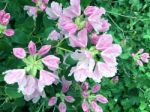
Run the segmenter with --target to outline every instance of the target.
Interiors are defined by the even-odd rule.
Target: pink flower
[[[4,25],[5,27],[9,22],[10,18],[10,14],[3,11],[0,13],[3,14],[0,19],[0,24]]]
[[[53,19],[54,20],[58,18],[62,15],[62,8],[61,4],[58,3],[53,1],[51,4],[51,8],[46,7],[48,8],[46,8],[46,13],[49,17],[49,19]]]
[[[78,53],[80,57],[82,54],[82,57],[78,58],[79,61],[75,67],[72,67],[71,71],[70,72],[69,76],[73,74],[76,81],[79,82],[84,82],[87,78],[92,76],[93,72],[93,70],[95,63],[94,59],[91,57],[89,57],[90,53],[83,50],[83,51],[80,52],[82,53],[75,52],[73,55],[74,58],[75,56],[75,60]]]
[[[60,33],[59,33],[55,30],[54,30],[49,34],[48,39],[53,40],[57,40],[61,37]]]
[[[17,58],[22,59],[22,61],[27,65],[23,68],[25,69],[18,69],[10,70],[5,72],[6,76],[5,77],[5,81],[9,84],[11,84],[18,83],[19,89],[18,87],[18,92],[22,92],[26,101],[32,100],[35,103],[39,100],[41,96],[44,97],[45,97],[44,87],[47,86],[51,85],[53,83],[57,80],[58,80],[58,76],[56,74],[55,76],[56,70],[57,67],[58,69],[59,59],[53,55],[48,55],[48,56],[43,58],[43,54],[44,55],[49,51],[51,46],[50,45],[46,45],[42,46],[40,50],[36,54],[36,46],[34,42],[30,41],[29,45],[28,46],[29,53],[30,55],[25,58],[26,57],[26,53],[24,49],[22,48],[15,48],[13,49],[13,53]],[[50,72],[43,70],[44,68],[43,63],[49,65],[47,66],[52,68],[49,69],[53,69],[53,72]],[[37,79],[37,72],[40,72],[39,79]],[[47,57],[49,60],[49,56],[51,58],[50,62],[51,63],[47,62]],[[25,70],[26,71],[28,75],[25,74]],[[42,64],[42,60],[43,62]],[[54,69],[55,67],[55,71]]]
[[[5,35],[8,36],[13,36],[14,34],[14,30],[12,29],[6,29],[4,32]]]
[[[14,35],[14,30],[11,29],[7,29],[7,26],[9,22],[10,18],[11,17],[9,13],[7,13],[3,10],[0,10],[0,24],[1,28],[0,31],[1,29],[0,33],[2,33],[9,37],[13,35]]]
[[[66,8],[64,8],[63,13],[65,16],[72,18],[79,16],[81,13],[81,11],[80,0],[70,0],[70,4],[72,5]]]
[[[26,57],[26,53],[24,49],[22,48],[13,48],[13,55],[20,59],[22,59]]]
[[[137,65],[142,66],[143,66],[143,63],[148,63],[149,59],[149,54],[148,53],[144,53],[144,49],[140,49],[136,54],[132,53],[132,56],[134,60],[135,60]]]
[[[58,65],[60,61],[61,60],[57,57],[53,55],[49,55],[45,57],[42,59],[42,61],[50,70],[54,70],[58,69]]]
[[[66,104],[63,102],[61,102],[58,107],[59,108],[59,112],[66,112]]]
[[[68,91],[70,86],[71,86],[72,82],[73,81],[70,81],[66,80],[64,76],[62,76],[62,92],[65,93]]]
[[[105,14],[105,9],[103,8],[99,8],[95,6],[89,6],[84,10],[84,14],[87,16],[91,16],[92,14],[99,13],[99,16],[102,16],[100,15]]]
[[[51,49],[51,45],[45,45],[43,46],[42,46],[38,52],[39,55],[43,56],[47,54],[50,50]]]
[[[98,101],[105,104],[106,103],[108,102],[107,98],[102,95],[98,94],[100,95],[96,95],[96,101]]]
[[[3,24],[3,16],[5,15],[5,11],[4,10],[0,10],[0,24]]]
[[[41,94],[38,90],[37,85],[37,81],[39,81],[35,78],[29,75],[26,76],[25,71],[24,69],[12,69],[14,70],[9,70],[4,73],[5,74],[6,74],[4,78],[4,80],[5,80],[7,84],[11,84],[18,83],[19,89],[18,87],[18,92],[20,92],[20,90],[23,94],[26,101],[28,101],[32,99],[34,103],[35,102],[36,103],[40,97],[40,96],[44,96],[42,91]]]
[[[88,39],[87,35],[87,31],[88,30],[84,29],[79,32],[77,37],[73,36],[74,35],[70,36],[69,41],[70,41],[70,45],[73,47],[78,47],[85,48],[87,45]]]
[[[24,6],[24,10],[26,10],[28,15],[32,17],[33,17],[34,20],[36,20],[37,16],[38,8],[37,7],[29,6]]]
[[[148,63],[149,55],[148,53],[144,53],[142,54],[141,55],[141,60],[146,63]]]
[[[74,34],[77,30],[78,28],[76,24],[74,23],[73,22],[71,18],[65,16],[61,16],[59,19],[58,24],[59,29],[63,31],[61,32],[65,32],[63,33],[69,35],[67,34],[71,35]]]
[[[88,20],[89,22],[92,26],[96,32],[106,32],[109,28],[110,25],[107,20],[102,19],[100,18],[101,14],[98,12],[95,13],[88,17]]]
[[[32,55],[36,54],[36,44],[34,42],[30,41],[28,45],[28,49],[30,54]]]
[[[51,97],[49,100],[48,105],[50,106],[54,106],[57,102],[57,97]]]

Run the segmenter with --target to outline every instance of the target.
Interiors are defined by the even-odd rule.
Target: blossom
[[[78,61],[76,65],[76,66],[71,68],[69,75],[70,77],[73,74],[76,81],[79,82],[84,82],[87,78],[91,78],[92,79],[96,82],[100,82],[103,77],[113,77],[117,73],[117,69],[116,64],[117,66],[116,57],[118,57],[121,53],[121,47],[119,45],[113,44],[111,42],[111,46],[107,48],[106,46],[106,48],[102,46],[100,46],[106,49],[101,53],[102,59],[105,61],[103,62],[99,62],[101,61],[95,62],[95,60],[93,58],[93,53],[95,56],[95,51],[93,52],[92,53],[87,50],[76,50],[76,52],[72,54],[72,58],[75,60],[79,60]],[[97,51],[96,52],[97,54]]]
[[[33,17],[34,21],[35,19],[36,21],[38,9],[37,7],[29,6],[24,6],[24,10],[27,11],[27,14],[32,17]]]
[[[78,27],[72,20],[72,19],[63,15],[59,18],[58,24],[58,28],[62,30],[62,32],[66,35],[71,35],[75,33],[77,31]]]
[[[99,11],[97,11],[88,17],[88,21],[92,26],[97,33],[100,32],[106,32],[109,28],[110,25],[107,20],[106,20],[102,18],[101,19],[101,15],[104,13],[99,13]]]
[[[49,55],[45,56],[49,51],[51,47],[50,45],[46,45],[42,46],[40,50],[37,50],[36,44],[32,41],[30,41],[28,45],[28,50],[30,55],[27,55],[27,52],[22,48],[13,48],[13,53],[17,58],[22,60],[26,65],[23,69],[19,69],[9,70],[4,73],[6,74],[4,80],[5,78],[6,83],[11,84],[18,83],[19,89],[18,87],[18,92],[22,92],[24,96],[24,99],[28,101],[31,100],[35,103],[39,100],[41,96],[44,97],[45,97],[44,87],[47,86],[51,85],[59,79],[57,75],[56,74],[56,70],[58,67],[59,62],[59,58],[53,55]],[[44,69],[44,65],[48,67],[49,69],[53,69],[54,70],[50,72],[45,70]],[[39,78],[37,78],[37,73],[39,70]],[[54,69],[55,68],[55,71]]]
[[[13,29],[9,29],[9,27],[7,30],[7,26],[9,22],[11,17],[10,14],[5,12],[4,10],[0,10],[0,33],[2,33],[9,37],[14,35],[14,30]]]
[[[84,82],[87,78],[92,76],[95,63],[94,59],[92,58],[91,53],[85,50],[86,51],[78,51],[78,50],[74,53],[73,53],[72,57],[76,57],[73,59],[77,60],[75,59],[79,60],[79,61],[76,66],[77,67],[72,67],[71,71],[70,72],[69,76],[73,74],[76,81],[79,82]],[[78,57],[75,56],[79,55],[78,56]]]
[[[84,9],[84,13],[86,16],[90,16],[94,14],[99,13],[99,16],[102,16],[102,14],[105,14],[105,9],[101,7],[102,8],[99,8],[95,6],[87,6],[85,10]]]
[[[52,40],[56,40],[60,39],[61,36],[60,33],[59,33],[55,30],[54,30],[49,34],[48,39],[49,41],[49,39]]]
[[[97,94],[100,89],[99,87],[101,86],[97,84],[95,85],[91,88],[84,90],[86,89],[82,89],[83,97],[82,108],[84,112],[91,111],[89,110],[94,110],[94,112],[103,112],[102,108],[97,104],[99,102],[104,104],[108,103],[108,102],[107,98],[100,94]],[[87,83],[88,82],[84,82],[83,85]],[[85,97],[85,92],[87,94]]]
[[[54,20],[58,18],[62,15],[62,5],[58,3],[53,1],[51,4],[51,8],[47,7],[46,9],[46,13],[49,17],[47,18],[52,19]]]
[[[142,66],[143,66],[143,63],[148,63],[149,61],[149,56],[150,58],[149,53],[144,53],[144,49],[140,49],[136,54],[132,53],[132,56],[134,60],[135,60],[137,65]]]
[[[29,5],[24,6],[24,10],[27,11],[27,14],[32,17],[33,17],[34,20],[36,20],[38,11],[44,11],[46,8],[49,1],[50,0],[32,0],[32,2],[33,2],[37,5],[35,6],[27,6]]]
[[[66,8],[64,8],[63,13],[65,16],[72,18],[79,16],[81,13],[81,11],[80,0],[70,0],[70,4],[72,5]]]

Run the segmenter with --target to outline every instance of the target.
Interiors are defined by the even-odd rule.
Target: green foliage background
[[[135,63],[131,56],[131,52],[137,52],[140,48],[144,48],[149,54],[150,52],[150,0],[81,0],[81,4],[83,8],[89,5],[95,5],[100,7],[104,7],[107,11],[105,16],[111,24],[111,29],[110,27],[109,33],[113,35],[115,42],[120,44],[123,48],[123,52],[118,61],[119,64],[118,69],[119,83],[113,83],[111,79],[103,79],[101,84],[102,86],[101,93],[109,99],[109,103],[105,105],[102,105],[104,112],[150,112],[150,63],[143,66],[145,67],[138,67]],[[8,38],[0,34],[0,98],[0,112],[57,112],[57,109],[47,106],[47,102],[51,95],[52,97],[57,92],[59,92],[52,87],[46,88],[49,97],[41,100],[36,104],[32,104],[32,102],[25,102],[23,98],[22,94],[17,93],[17,85],[6,85],[3,80],[2,72],[9,69],[18,68],[22,65],[12,54],[12,48],[17,47],[22,47],[26,48],[29,41],[32,40],[37,43],[39,48],[44,44],[51,44],[55,46],[58,44],[56,43],[46,42],[49,32],[55,28],[55,22],[47,19],[47,14],[40,12],[36,22],[31,19],[22,8],[26,5],[35,5],[29,0],[0,0],[0,9],[3,9],[7,3],[6,11],[10,13],[11,15],[10,27],[15,29],[15,34],[12,38]],[[80,100],[78,100],[73,104],[74,106],[68,104],[69,112],[80,112],[82,111],[80,107],[81,103]],[[65,51],[61,48],[72,50],[69,46],[65,46],[65,43],[61,43],[59,47],[52,49],[57,51],[59,56],[62,57]],[[74,94],[78,92],[78,88],[75,84],[69,94],[72,94],[76,95],[76,99],[81,99],[79,98],[80,94]],[[69,4],[69,0],[56,0],[66,6]],[[61,65],[64,71],[59,71],[66,76],[69,72]],[[72,64],[71,60],[68,59],[68,63]]]

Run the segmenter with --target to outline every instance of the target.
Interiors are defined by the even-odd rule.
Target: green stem
[[[57,47],[57,48],[67,52],[73,53],[73,51],[60,47]]]
[[[145,21],[150,19],[141,19],[133,16],[129,16],[117,13],[109,11],[106,11],[106,12],[111,14],[120,16],[131,19],[131,18],[134,19],[140,20],[142,21],[146,20]]]

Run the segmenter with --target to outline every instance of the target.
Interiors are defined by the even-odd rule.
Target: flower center
[[[40,58],[38,55],[31,55],[27,57],[28,58],[23,59],[23,61],[26,65],[25,69],[28,73],[29,74],[35,77],[38,71],[38,70],[42,70],[44,67]]]
[[[84,28],[86,23],[85,19],[83,15],[81,15],[75,18],[75,23],[78,27],[78,30],[80,30]]]
[[[2,33],[6,30],[6,26],[4,26],[0,24],[0,33]]]

